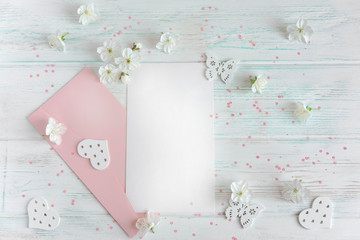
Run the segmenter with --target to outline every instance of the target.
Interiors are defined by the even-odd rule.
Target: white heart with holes
[[[56,210],[52,209],[49,209],[47,201],[43,198],[34,198],[29,202],[28,206],[29,228],[37,228],[47,230],[52,230],[58,227],[58,226],[60,222],[60,218]]]
[[[313,203],[312,208],[303,210],[299,215],[299,221],[301,225],[305,228],[309,229],[330,228],[331,228],[332,222],[332,211],[333,207],[332,203],[329,198],[325,197],[319,197],[315,199]]]
[[[79,155],[85,158],[90,159],[90,161],[93,167],[98,170],[103,170],[108,167],[108,166],[110,162],[110,156],[109,154],[107,140],[103,140],[85,139],[78,144],[77,150]]]

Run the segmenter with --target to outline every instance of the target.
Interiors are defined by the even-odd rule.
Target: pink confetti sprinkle
[[[218,191],[221,193],[224,191],[221,189]]]
[[[266,160],[269,162],[272,160],[269,158]]]
[[[219,211],[218,216],[221,216],[223,214],[220,212]]]
[[[45,92],[47,93],[48,91],[46,88]]]
[[[318,110],[321,110],[321,108],[322,107],[318,106]]]
[[[50,71],[53,73],[56,71],[54,70]]]
[[[286,108],[281,108],[282,111],[286,110],[284,109]]]
[[[337,164],[336,160],[335,162],[334,160],[333,164]]]
[[[36,50],[35,46],[33,49],[34,50]]]
[[[242,39],[242,35],[239,34],[238,37],[240,39]]]
[[[151,52],[149,49],[148,53],[150,54]]]
[[[335,159],[335,156],[332,156],[332,159]]]
[[[179,231],[176,229],[173,231],[176,233]]]
[[[236,115],[233,113],[230,115],[233,117]]]
[[[51,183],[48,183],[48,186],[51,186]]]
[[[64,190],[63,189],[63,193],[66,193],[68,191]]]
[[[347,150],[347,147],[343,147],[344,150]]]
[[[75,200],[72,200],[72,205],[75,205]]]
[[[244,147],[247,145],[243,144],[241,145]]]
[[[280,179],[276,178],[274,179],[277,181]]]
[[[261,156],[256,156],[257,159],[261,158],[259,157]]]
[[[130,20],[133,18],[130,16],[127,18]]]
[[[32,76],[34,75],[30,75],[30,78],[34,77]]]
[[[278,102],[275,102],[276,105],[278,105]]]
[[[266,126],[266,122],[264,122],[263,125]]]
[[[326,152],[326,155],[329,155],[329,152]]]
[[[240,116],[242,116],[242,113],[239,113]]]
[[[105,32],[107,29],[107,27],[104,27]]]
[[[290,164],[285,165],[288,167],[290,167]]]
[[[54,204],[51,204],[51,207],[54,207]]]
[[[222,37],[220,35],[216,37],[219,39]]]
[[[169,30],[172,31],[174,29],[170,27]]]
[[[252,40],[248,41],[251,43],[254,48],[256,46],[254,42]]]
[[[239,162],[235,161],[234,164],[237,164]]]
[[[112,228],[114,227],[110,226],[110,230],[114,229]]]
[[[226,205],[224,204],[226,203],[221,203],[222,206]]]
[[[208,22],[207,18],[205,21],[206,22]]]
[[[319,184],[322,184],[322,181],[320,179]]]
[[[213,222],[210,222],[210,225],[213,225]]]
[[[251,139],[251,136],[248,136],[249,139]]]
[[[138,20],[137,24],[141,24],[140,20],[139,22]]]
[[[249,168],[252,168],[252,165],[250,165]]]
[[[60,174],[58,173],[55,175],[60,176]]]
[[[204,31],[204,27],[201,27],[201,31]]]
[[[294,122],[296,121],[292,121],[292,124],[296,123]]]
[[[302,53],[298,52],[297,51],[297,55],[300,55]]]
[[[311,163],[314,165],[317,163],[313,162]]]
[[[173,225],[173,221],[171,221],[170,224]]]
[[[39,58],[39,55],[36,55],[37,58]]]
[[[276,59],[279,59],[278,55],[277,57],[276,55]]]
[[[99,228],[96,228],[96,231],[99,231]]]
[[[23,194],[22,197],[25,198],[25,194]]]
[[[247,163],[246,162],[246,166],[249,166],[251,164]]]
[[[201,10],[205,10],[205,8],[201,8]]]
[[[41,75],[37,74],[35,75],[38,77]]]
[[[226,125],[229,125],[229,122],[226,122]]]
[[[61,170],[61,173],[64,173],[64,170]]]
[[[190,202],[190,205],[193,206],[193,202]]]

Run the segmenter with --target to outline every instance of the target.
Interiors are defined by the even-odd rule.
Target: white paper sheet
[[[213,114],[213,83],[204,78],[205,66],[201,63],[149,63],[141,65],[140,69],[131,75],[132,79],[128,86],[127,123],[127,155],[126,188],[127,195],[135,210],[139,212],[150,210],[162,213],[214,212],[215,197],[214,192],[214,151],[213,118],[209,115]]]

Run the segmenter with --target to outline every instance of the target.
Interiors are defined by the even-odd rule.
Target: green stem
[[[153,232],[151,233],[155,233],[154,228],[153,226],[150,230]]]
[[[61,36],[61,38],[64,42],[65,40],[65,36],[66,36],[70,33],[68,32],[64,34]]]
[[[306,109],[309,111],[316,110],[320,110],[318,109],[314,109],[308,106],[306,106]]]

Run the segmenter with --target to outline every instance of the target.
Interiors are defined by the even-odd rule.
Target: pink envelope
[[[58,92],[37,110],[31,114],[28,118],[40,134],[44,135],[49,116],[53,118],[58,122],[65,124],[68,130],[62,137],[62,142],[59,146],[54,143],[50,142],[48,137],[44,137],[49,143],[113,217],[127,234],[131,237],[135,236],[138,231],[135,225],[138,217],[134,210],[125,193],[126,153],[126,110],[117,100],[107,88],[102,84],[94,73],[89,69],[85,68]],[[107,140],[111,160],[108,167],[103,170],[97,170],[93,168],[89,160],[81,157],[77,152],[77,144],[84,139],[88,139]]]

